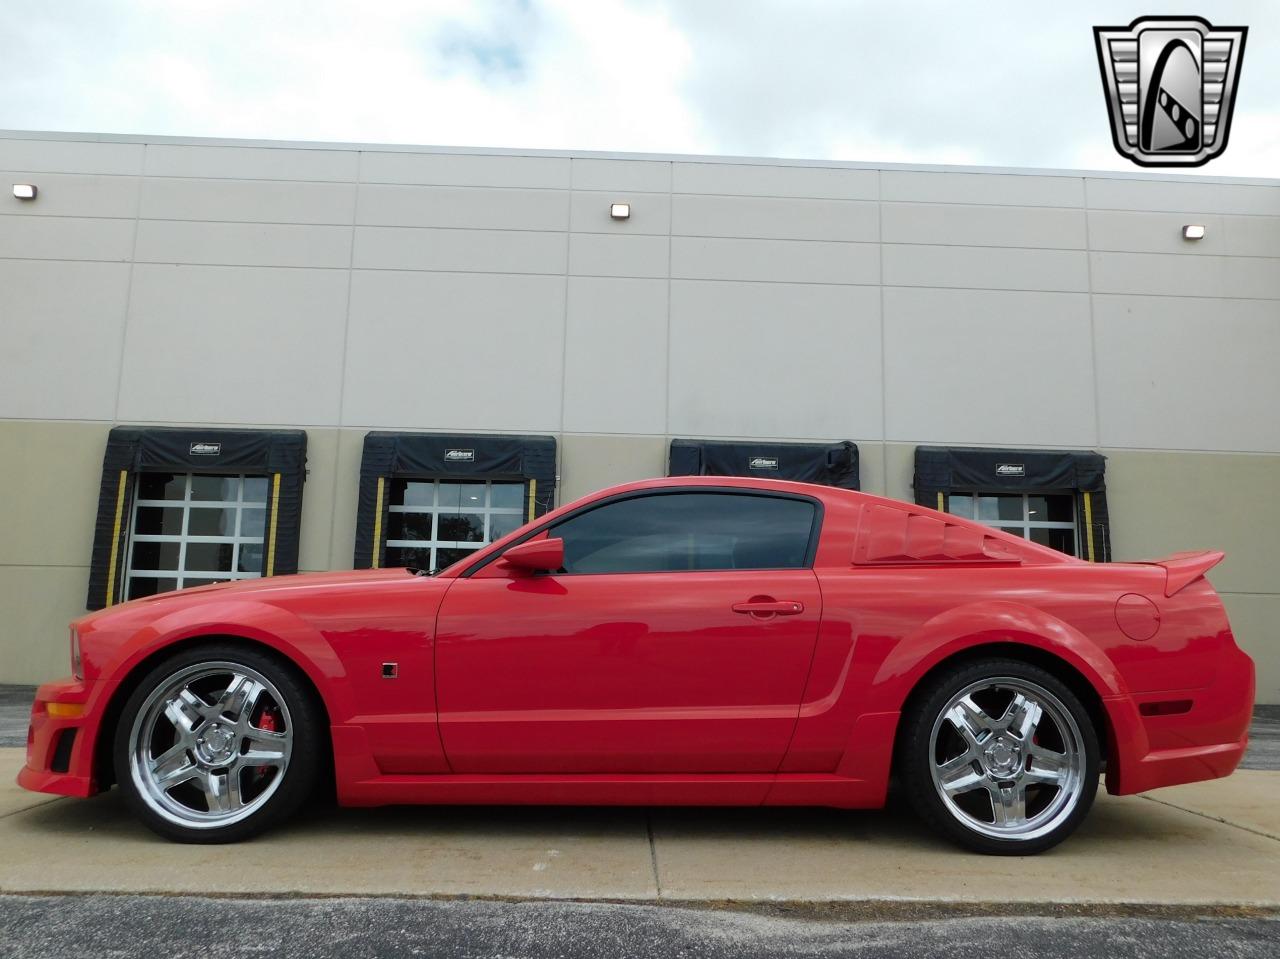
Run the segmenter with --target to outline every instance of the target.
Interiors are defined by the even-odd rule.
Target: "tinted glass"
[[[134,544],[131,568],[138,570],[177,570],[180,556],[180,544],[176,542],[139,542]]]
[[[418,540],[427,541],[432,539],[432,525],[433,515],[429,513],[411,513],[389,512],[388,516],[387,535],[387,540]]]
[[[392,482],[390,504],[396,506],[430,507],[434,504],[435,494],[435,484],[430,481],[410,481],[398,480]]]
[[[428,570],[432,569],[431,548],[415,548],[393,547],[388,546],[385,551],[384,565],[389,568],[402,567],[411,567]]]
[[[236,512],[235,508],[192,508],[190,512],[188,533],[193,536],[231,536],[235,534]]]
[[[213,571],[222,572],[229,572],[232,568],[233,547],[231,543],[187,543],[185,569],[203,572]]]
[[[182,500],[185,494],[186,474],[146,473],[140,476],[138,492],[139,498],[145,500]]]
[[[268,483],[267,478],[249,476],[244,478],[243,493],[243,500],[247,503],[266,503]]]
[[[479,514],[457,514],[453,515],[441,514],[439,518],[439,526],[438,539],[443,542],[483,542],[484,518]]]
[[[236,476],[222,476],[199,474],[194,474],[191,478],[191,499],[199,501],[236,501],[241,480]]]
[[[762,496],[713,493],[676,493],[651,495],[619,501],[576,516],[552,528],[551,535],[561,537],[565,544],[565,571],[572,573],[603,573],[699,570],[804,568],[805,564],[816,508],[809,501]]]
[[[1031,528],[1030,533],[1031,540],[1042,545],[1048,546],[1065,553],[1072,555],[1076,555],[1074,531],[1069,529],[1059,529]]]
[[[507,509],[523,509],[525,489],[523,484],[507,483],[495,483],[491,487],[490,493],[491,499],[490,506],[494,508]]]
[[[981,495],[976,497],[978,506],[976,518],[983,521],[1010,520],[1023,520],[1023,499],[1021,495]]]
[[[245,537],[260,537],[264,535],[265,523],[265,510],[248,508],[242,510],[240,525],[240,536]]]
[[[1052,522],[1074,522],[1074,495],[1051,495],[1046,497],[1047,503],[1047,519]]]
[[[128,599],[135,599],[177,589],[177,579],[141,577],[135,575],[130,581]]]
[[[522,515],[495,513],[490,515],[490,540],[496,540],[512,532],[524,523]]]
[[[179,536],[182,532],[183,512],[182,508],[138,507],[136,515],[135,532],[139,534]]]
[[[461,548],[442,548],[437,549],[435,568],[440,570],[444,569],[458,561],[473,555],[475,551]]]
[[[238,562],[238,570],[243,572],[261,573],[263,566],[263,545],[243,543],[239,547]]]

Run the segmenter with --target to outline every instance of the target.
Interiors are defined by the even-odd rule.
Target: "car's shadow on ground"
[[[899,797],[891,796],[886,809],[850,810],[815,807],[470,806],[435,805],[340,808],[330,799],[318,798],[255,841],[358,839],[376,844],[425,839],[464,845],[468,842],[527,842],[539,837],[551,840],[629,840],[644,836],[645,841],[716,844],[733,842],[742,850],[755,842],[775,844],[782,840],[804,845],[819,843],[926,846],[936,853],[956,851],[952,845],[931,833]],[[54,801],[22,812],[22,830],[62,839],[93,837],[141,842],[164,842],[134,818],[117,787],[90,799]],[[1152,816],[1153,806],[1139,797],[1118,800],[1101,798],[1068,846],[1120,841],[1132,847],[1165,841],[1179,831],[1195,832],[1197,824],[1193,818],[1179,819],[1172,828],[1168,816]]]

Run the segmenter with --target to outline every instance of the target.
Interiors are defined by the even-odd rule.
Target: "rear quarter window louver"
[[[872,504],[864,509],[854,552],[854,564],[859,565],[911,565],[1018,564],[1022,559],[998,538],[972,525],[949,521],[934,513]]]

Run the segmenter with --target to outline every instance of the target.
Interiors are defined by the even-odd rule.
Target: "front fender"
[[[145,623],[116,648],[108,661],[102,663],[102,678],[119,681],[130,674],[145,659],[167,648],[177,648],[186,642],[200,637],[223,636],[239,638],[262,644],[280,653],[301,669],[320,692],[333,722],[343,722],[353,714],[343,663],[325,637],[309,623],[282,607],[254,600],[228,599],[183,606]]]

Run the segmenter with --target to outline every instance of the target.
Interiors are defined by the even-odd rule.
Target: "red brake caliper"
[[[268,732],[274,732],[279,730],[278,712],[271,706],[263,709],[256,726],[261,729]],[[271,767],[263,765],[255,768],[255,775],[260,779],[265,778]]]

